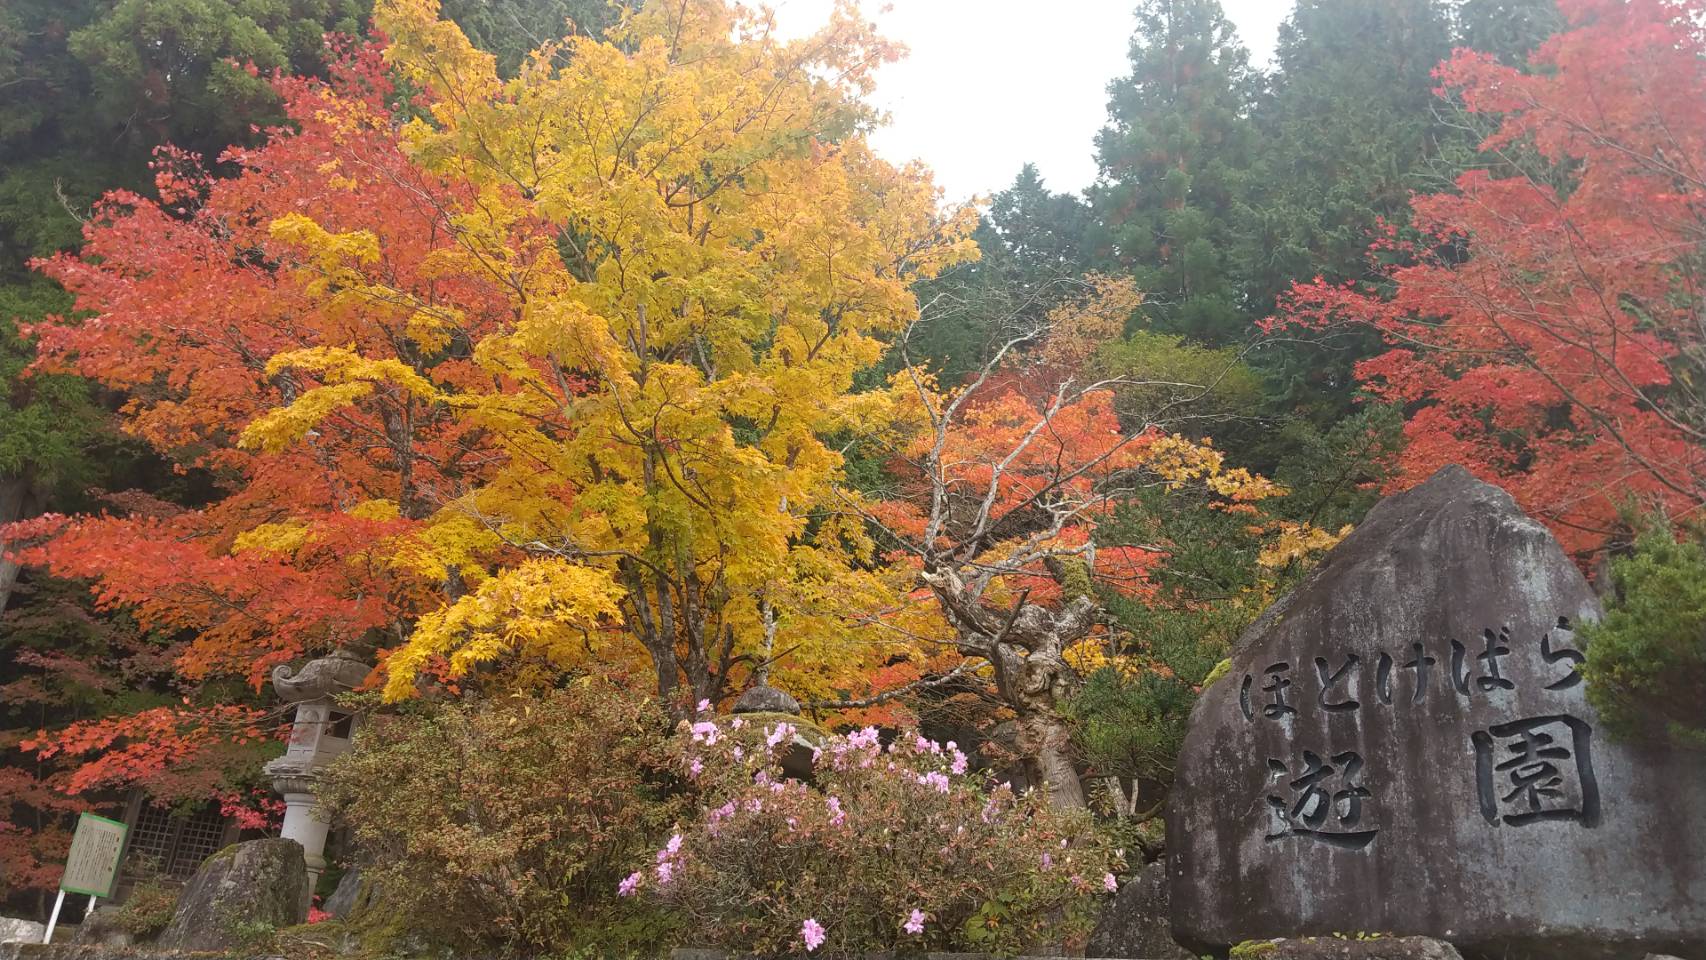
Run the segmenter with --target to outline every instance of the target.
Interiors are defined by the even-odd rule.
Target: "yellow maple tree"
[[[450,284],[470,278],[505,289],[514,318],[500,329],[463,344],[455,305],[390,286],[372,265],[385,257],[370,234],[342,234],[295,215],[273,222],[273,240],[301,249],[294,267],[317,294],[393,310],[418,351],[464,350],[484,375],[449,386],[418,377],[405,365],[335,348],[285,353],[270,364],[313,385],[249,426],[245,441],[264,448],[303,442],[323,418],[382,383],[453,415],[481,437],[487,461],[476,483],[438,491],[430,524],[395,547],[393,562],[446,584],[444,608],[423,617],[389,661],[388,695],[407,696],[424,669],[454,676],[506,656],[568,667],[587,660],[653,670],[660,696],[719,699],[747,676],[777,667],[797,694],[827,692],[871,650],[849,608],[881,604],[887,588],[868,568],[872,547],[860,522],[843,515],[832,494],[844,456],[824,438],[892,415],[885,394],[855,395],[854,379],[918,313],[910,284],[974,253],[971,210],[943,212],[927,171],[877,159],[867,146],[869,70],[897,53],[846,5],[815,35],[783,41],[763,15],[714,0],[647,4],[604,38],[575,37],[541,51],[510,81],[439,12],[435,0],[381,0],[374,14],[394,70],[425,92],[425,110],[399,132],[414,163],[460,187],[437,219],[457,240],[432,266]]]

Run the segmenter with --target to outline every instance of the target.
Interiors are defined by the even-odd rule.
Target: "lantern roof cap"
[[[275,691],[282,700],[291,703],[327,697],[352,689],[364,681],[371,670],[371,666],[341,646],[329,655],[308,661],[298,670],[287,664],[277,665],[272,674],[272,683]]]

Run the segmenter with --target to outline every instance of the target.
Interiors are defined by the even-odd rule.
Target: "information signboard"
[[[127,826],[123,823],[85,812],[81,815],[73,837],[65,868],[59,887],[62,891],[109,899],[116,880],[125,845]]]

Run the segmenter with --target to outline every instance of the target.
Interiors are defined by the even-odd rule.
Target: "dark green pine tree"
[[[1411,192],[1439,187],[1451,179],[1441,159],[1461,129],[1440,119],[1431,71],[1452,49],[1451,17],[1442,0],[1300,0],[1279,31],[1274,73],[1254,115],[1263,143],[1242,227],[1239,266],[1250,308],[1259,316],[1270,315],[1291,283],[1321,277],[1331,282],[1374,280],[1366,256],[1380,221],[1406,223]],[[1308,340],[1293,338],[1265,344],[1251,358],[1270,381],[1270,412],[1285,417],[1298,417],[1323,430],[1350,413],[1356,397],[1353,365],[1379,348],[1378,339],[1366,331],[1337,331]],[[1285,453],[1276,449],[1256,461],[1266,465]]]
[[[505,76],[513,76],[532,51],[544,44],[572,34],[602,39],[606,30],[617,21],[621,8],[604,0],[442,0],[441,12],[444,17],[454,21],[475,45],[496,55],[498,70]]]
[[[1449,14],[1438,0],[1299,0],[1290,18],[1280,28],[1271,88],[1256,111],[1263,139],[1260,188],[1252,197],[1247,264],[1255,306],[1265,312],[1290,283],[1319,275],[1335,281],[1363,278],[1370,233],[1379,218],[1404,219],[1411,191],[1425,185],[1431,159],[1439,155],[1443,126],[1436,117],[1431,71],[1453,48]]]
[[[1447,185],[1469,169],[1487,169],[1493,177],[1525,176],[1567,190],[1568,171],[1560,169],[1527,143],[1515,143],[1487,153],[1480,150],[1480,143],[1499,128],[1500,118],[1496,113],[1470,114],[1462,103],[1453,98],[1436,100],[1435,108],[1448,128],[1431,182],[1436,185]],[[1504,64],[1527,70],[1530,55],[1551,36],[1565,30],[1568,21],[1554,0],[1463,0],[1455,10],[1457,45],[1492,56]]]
[[[996,194],[973,235],[981,252],[978,260],[957,266],[917,288],[923,319],[904,343],[907,359],[933,370],[944,384],[958,383],[982,364],[1000,344],[1022,331],[1034,328],[1055,305],[1083,288],[1079,282],[1086,268],[1085,238],[1090,226],[1090,210],[1077,195],[1050,192],[1034,165],[1025,164],[1012,185]],[[897,348],[883,368],[884,375],[898,368],[901,358]]]
[[[1549,37],[1563,30],[1567,22],[1555,0],[1463,0],[1456,13],[1458,42],[1460,46],[1495,55],[1503,63],[1518,66]]]
[[[993,197],[987,221],[998,242],[994,250],[984,249],[986,256],[992,255],[1023,295],[1052,308],[1062,295],[1051,290],[1082,275],[1086,261],[1085,240],[1091,224],[1091,211],[1079,196],[1050,192],[1033,164],[1025,164],[1012,185]]]
[[[1132,273],[1146,295],[1140,321],[1150,329],[1216,345],[1239,341],[1249,335],[1250,319],[1233,265],[1238,214],[1247,186],[1255,134],[1248,111],[1257,86],[1248,55],[1217,0],[1146,0],[1136,12],[1137,26],[1130,46],[1131,74],[1110,84],[1109,123],[1096,139],[1101,175],[1089,194],[1097,222],[1092,242],[1099,267]]]

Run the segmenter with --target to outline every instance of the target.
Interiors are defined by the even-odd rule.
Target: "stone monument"
[[[298,672],[283,664],[274,670],[272,678],[275,691],[284,701],[297,704],[286,754],[268,763],[263,770],[285,801],[286,809],[280,835],[302,845],[310,891],[327,864],[323,856],[329,825],[318,812],[315,786],[320,769],[349,748],[355,721],[354,715],[338,710],[332,698],[362,682],[372,668],[342,647],[328,656],[310,661]]]
[[[1596,595],[1545,528],[1524,515],[1505,493],[1452,466],[1411,491],[1388,498],[1298,587],[1273,605],[1240,639],[1229,673],[1205,690],[1191,717],[1167,817],[1173,927],[1178,941],[1202,949],[1260,938],[1369,932],[1434,936],[1486,955],[1557,958],[1643,955],[1642,947],[1666,947],[1688,956],[1706,956],[1706,757],[1610,741],[1585,698],[1577,624],[1600,615]]]
[[[299,924],[306,921],[310,898],[302,846],[291,839],[269,838],[232,844],[205,860],[183,890],[172,919],[155,944],[161,949],[179,951],[224,951],[243,945],[246,925],[274,928]]]
[[[1144,866],[1126,880],[1113,900],[1106,904],[1084,948],[1084,957],[1128,960],[1197,960],[1197,954],[1181,947],[1172,939],[1168,898],[1168,878],[1165,862],[1158,861]]]

